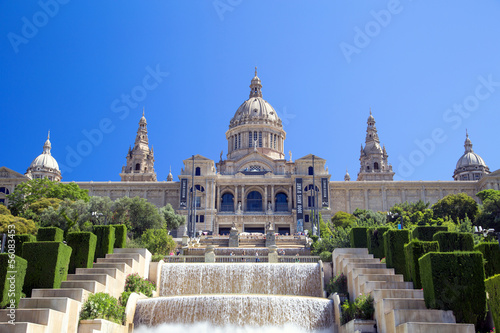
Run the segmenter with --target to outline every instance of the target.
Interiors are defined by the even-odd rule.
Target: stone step
[[[132,258],[98,258],[97,261],[97,263],[124,263],[130,267],[133,268],[135,268],[138,263],[137,261],[136,261]]]
[[[377,281],[367,281],[360,285],[360,293],[365,294],[371,293],[374,289],[413,289],[413,283],[411,282],[397,282]]]
[[[359,295],[361,292],[361,285],[368,281],[373,281],[396,282],[404,282],[404,278],[403,275],[397,274],[361,274],[354,278],[354,282],[352,284],[349,280],[347,284],[351,283],[351,286],[348,285],[349,292],[353,291],[354,295]]]
[[[349,275],[353,269],[365,268],[368,269],[387,269],[386,264],[384,263],[349,263],[343,268],[343,272],[345,275]]]
[[[374,302],[378,302],[380,300],[390,298],[408,298],[413,299],[411,298],[423,299],[424,297],[423,290],[411,289],[376,289],[372,291],[372,295],[374,299]]]
[[[138,262],[142,259],[140,258],[145,258],[139,253],[114,253],[110,254],[106,254],[106,258],[115,259],[122,258],[129,259],[133,259]]]
[[[128,274],[130,269],[130,266],[124,263],[94,263],[93,266],[93,268],[115,268],[126,274]]]
[[[38,324],[27,322],[18,322],[16,319],[15,325],[10,324],[8,323],[0,322],[0,332],[5,333],[50,333],[47,326],[45,325]]]
[[[87,300],[89,293],[89,291],[82,288],[66,288],[62,289],[32,289],[32,298],[53,297],[67,297],[80,302],[83,302]]]
[[[150,252],[147,249],[143,248],[115,248],[113,251],[114,254],[131,253],[136,253],[140,254],[143,258],[147,259],[148,256],[151,256]]]
[[[94,280],[73,280],[71,281],[63,281],[61,284],[61,288],[82,288],[92,293],[105,292],[106,292],[106,287],[102,284]]]
[[[473,324],[434,323],[407,322],[396,327],[396,333],[475,333],[475,328]]]
[[[85,274],[106,274],[112,277],[112,278],[119,279],[123,276],[123,272],[119,270],[116,268],[76,268],[76,275]]]
[[[414,298],[388,298],[377,301],[374,305],[375,309],[375,318],[377,322],[380,332],[386,332],[385,315],[391,311],[395,309],[399,310],[402,309],[423,310],[427,310],[424,299]]]
[[[43,297],[39,298],[33,297],[31,298],[21,298],[19,305],[19,309],[50,309],[58,311],[64,313],[64,319],[62,323],[63,331],[69,333],[77,333],[79,312],[83,303],[67,297]]]
[[[96,281],[104,285],[108,285],[115,282],[115,279],[110,276],[111,275],[103,274],[68,274],[67,277],[67,281],[82,280],[91,280]]]
[[[47,332],[63,332],[63,325],[65,317],[64,313],[55,310],[49,309],[16,309],[15,316],[16,323],[19,322],[31,323],[48,326],[46,329]],[[8,318],[7,313],[11,310],[5,309],[0,311],[0,318]]]
[[[402,324],[411,322],[432,323],[456,323],[455,318],[452,311],[436,310],[420,310],[416,311],[411,309],[395,309],[385,314],[386,333],[396,333],[396,327]]]
[[[360,258],[354,257],[350,258],[348,257],[344,257],[340,262],[339,264],[342,271],[344,271],[345,267],[350,263],[365,263],[369,264],[376,263],[380,263],[380,259],[376,258]]]

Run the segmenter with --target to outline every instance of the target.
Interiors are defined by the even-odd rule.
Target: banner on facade
[[[302,178],[296,178],[296,206],[297,228],[297,232],[303,232],[304,230],[303,217],[304,219],[303,210],[303,195]]]
[[[328,199],[328,179],[326,178],[321,178],[322,194],[322,207],[327,207],[329,206]]]
[[[187,208],[187,192],[188,180],[186,179],[181,179],[180,201],[180,208],[183,209]]]

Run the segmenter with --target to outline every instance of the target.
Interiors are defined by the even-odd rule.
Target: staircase
[[[77,333],[78,329],[79,313],[90,293],[105,292],[117,298],[121,295],[124,288],[126,275],[137,272],[142,278],[148,278],[149,264],[152,255],[145,249],[114,249],[114,253],[106,255],[106,258],[99,258],[92,268],[77,268],[75,274],[69,274],[66,281],[61,282],[61,289],[33,289],[31,298],[22,298],[15,312],[15,325],[8,324],[10,309],[0,310],[0,333],[23,333],[27,332],[34,333]]]
[[[450,311],[427,309],[424,301],[423,290],[413,289],[413,282],[405,282],[402,275],[394,273],[394,269],[389,269],[376,258],[369,254],[367,248],[347,248],[343,249],[334,249],[333,256],[334,274],[342,273],[347,277],[349,296],[351,301],[361,294],[371,294],[374,299],[375,315],[378,333],[474,333],[475,329],[473,324],[456,324],[455,315]]]

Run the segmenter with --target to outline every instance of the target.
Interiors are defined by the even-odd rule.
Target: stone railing
[[[274,263],[314,263],[320,260],[319,256],[286,256],[281,255],[275,256],[271,260],[268,255],[258,255],[215,255],[215,260],[207,260],[207,256],[192,256],[186,255],[172,256],[168,256],[163,259],[164,263],[202,263],[206,262],[227,263],[243,263],[247,262]]]

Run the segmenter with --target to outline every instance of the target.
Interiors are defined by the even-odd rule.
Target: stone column
[[[293,191],[293,186],[289,186],[288,204],[288,211],[290,212],[292,211]]]
[[[205,263],[215,263],[215,259],[214,246],[212,245],[208,245],[210,246],[207,246],[205,254]]]
[[[365,205],[364,209],[368,210],[369,208],[369,202],[368,189],[365,189],[364,192],[365,201]]]
[[[234,202],[234,212],[238,211],[237,210],[238,202],[238,185],[235,185],[235,191],[234,189],[235,195],[234,200],[233,204]]]
[[[387,195],[385,186],[382,186],[382,210],[384,211],[388,210],[387,205]]]
[[[271,263],[278,263],[278,259],[277,246],[275,245],[270,245],[272,246],[268,246],[269,251],[268,254],[268,262]]]
[[[246,199],[245,196],[245,189],[244,185],[241,186],[242,192],[241,190],[242,197],[242,201],[241,199],[242,205],[242,212],[246,211],[245,200]]]
[[[217,194],[215,199],[217,200],[217,204],[216,204],[218,212],[219,211],[221,211],[220,207],[221,203],[220,192],[220,186],[217,185],[216,188],[216,192]]]
[[[265,196],[263,204],[264,212],[267,212],[268,208],[268,186],[266,185],[264,185],[264,198]]]

